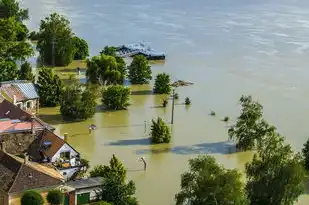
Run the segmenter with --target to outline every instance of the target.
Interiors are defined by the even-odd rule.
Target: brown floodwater
[[[42,108],[40,112],[42,118],[56,127],[56,132],[61,135],[68,133],[70,143],[80,151],[83,157],[89,159],[92,165],[108,163],[113,153],[117,155],[123,162],[128,171],[128,177],[136,182],[138,198],[143,205],[170,205],[174,203],[174,196],[180,187],[180,175],[187,169],[187,160],[200,154],[209,154],[215,157],[219,163],[228,168],[236,168],[243,171],[245,163],[251,159],[252,153],[232,153],[234,148],[228,141],[226,124],[220,120],[228,115],[233,122],[239,114],[238,100],[242,94],[250,94],[264,105],[265,117],[271,124],[276,125],[282,135],[286,136],[286,140],[298,152],[308,137],[307,122],[309,118],[308,105],[309,78],[308,63],[309,4],[307,0],[275,0],[271,1],[261,0],[244,1],[240,0],[197,0],[193,3],[183,0],[158,0],[106,1],[102,0],[84,1],[80,0],[68,1],[40,0],[39,4],[31,0],[23,0],[22,5],[30,9],[30,21],[27,22],[30,29],[37,29],[41,18],[54,11],[69,17],[74,33],[88,41],[91,55],[96,55],[106,45],[119,45],[144,40],[156,49],[167,53],[167,61],[163,64],[154,64],[152,68],[154,75],[160,72],[168,72],[174,79],[191,80],[195,85],[176,89],[181,98],[176,102],[174,126],[172,125],[173,140],[170,145],[149,145],[148,137],[149,127],[144,124],[159,115],[169,123],[171,119],[171,100],[167,108],[158,108],[164,96],[150,94],[153,85],[132,86],[132,104],[128,110],[111,112],[98,111],[93,118],[84,122],[68,123],[62,121],[58,108]],[[148,163],[147,172],[142,171],[143,165],[138,159],[141,155],[145,157]],[[309,203],[309,197],[303,194],[297,204],[304,205]],[[99,127],[92,134],[88,134],[88,126],[93,123]],[[186,96],[192,98],[192,104],[189,108],[183,105]],[[208,116],[211,110],[216,112],[216,117]],[[59,74],[66,75],[66,70],[61,70]]]

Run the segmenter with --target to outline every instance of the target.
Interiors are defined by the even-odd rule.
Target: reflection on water
[[[175,122],[172,126],[173,138],[171,145],[152,146],[148,144],[148,136],[144,134],[144,121],[149,121],[153,118],[159,116],[169,122],[171,118],[171,100],[167,108],[160,107],[162,101],[166,96],[151,94],[152,86],[133,86],[132,91],[132,105],[128,110],[113,112],[99,112],[89,121],[77,123],[67,123],[62,121],[57,109],[41,109],[42,118],[55,125],[59,134],[67,132],[71,136],[69,140],[93,165],[107,163],[113,153],[122,159],[129,171],[128,176],[137,183],[137,195],[142,204],[151,205],[161,204],[168,205],[173,204],[174,195],[180,188],[180,175],[187,167],[187,160],[199,154],[207,153],[215,156],[218,162],[229,168],[238,168],[244,171],[244,164],[253,157],[251,153],[230,153],[226,125],[219,120],[228,115],[233,121],[240,112],[237,103],[242,94],[251,94],[263,104],[266,118],[270,123],[277,125],[280,132],[286,136],[287,142],[292,144],[298,151],[307,138],[308,94],[309,86],[306,80],[309,76],[308,65],[309,2],[305,0],[287,1],[289,0],[257,1],[232,0],[208,1],[197,0],[193,3],[185,0],[155,1],[146,0],[118,1],[94,0],[90,3],[83,0],[65,1],[42,0],[35,5],[32,0],[25,0],[21,3],[30,9],[31,21],[27,23],[32,28],[38,28],[40,19],[52,11],[56,11],[68,16],[77,35],[86,39],[89,44],[91,55],[95,55],[106,45],[118,45],[145,40],[158,50],[167,52],[167,58],[164,64],[154,64],[152,68],[154,76],[161,71],[171,74],[173,79],[189,80],[196,83],[192,86],[177,89],[180,95],[175,107]],[[137,170],[142,169],[142,163],[137,159],[144,155],[148,161],[148,168],[146,172]],[[99,128],[89,135],[87,127],[94,122]],[[308,196],[302,196],[297,204],[301,205],[308,204],[309,200]],[[188,109],[182,104],[187,96],[192,100],[192,104]],[[208,116],[210,110],[216,111],[216,116]],[[148,124],[146,134],[150,130]]]

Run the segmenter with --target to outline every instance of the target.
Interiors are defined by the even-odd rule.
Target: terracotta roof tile
[[[58,136],[52,132],[48,130],[47,129],[44,133],[43,131],[42,142],[42,146],[44,142],[50,142],[51,144],[51,146],[43,152],[45,156],[49,157],[53,157],[57,152],[66,142]]]

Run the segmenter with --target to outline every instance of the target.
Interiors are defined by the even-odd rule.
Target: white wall
[[[60,170],[59,171],[63,177],[64,177],[66,181],[70,179],[73,175],[75,173],[78,171],[79,171],[80,167],[75,167],[73,168],[62,169]],[[63,174],[66,173],[66,175]]]
[[[70,157],[74,157],[78,155],[78,153],[66,143],[56,152],[56,154],[51,158],[51,162],[55,162],[56,160],[60,158],[60,153],[63,152],[70,152]]]

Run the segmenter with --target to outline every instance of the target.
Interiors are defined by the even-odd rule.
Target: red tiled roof
[[[53,157],[57,152],[66,142],[58,136],[52,132],[48,130],[46,130],[43,132],[42,141],[42,145],[45,142],[51,142],[51,145],[47,150],[43,151],[44,155],[48,157]]]
[[[17,89],[19,88],[15,86],[10,84],[4,84],[6,85],[1,85],[0,90],[1,93],[8,96],[11,99],[9,100],[13,100],[14,96],[13,98],[14,94],[16,98],[16,102],[18,102],[23,101],[27,99],[26,96],[22,93],[20,89]]]
[[[18,119],[18,122],[13,120],[7,119],[9,120],[6,120],[0,121],[0,133],[10,133],[15,132],[26,131],[31,130],[32,126],[32,123],[29,121],[19,121]],[[37,129],[42,129],[44,128],[41,124],[36,121],[34,121],[34,128]]]

